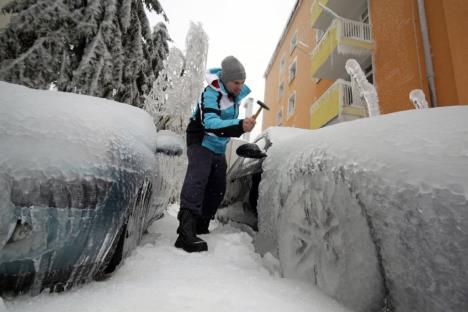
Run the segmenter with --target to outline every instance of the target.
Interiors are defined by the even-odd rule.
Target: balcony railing
[[[330,86],[328,90],[319,97],[313,104],[310,109],[311,119],[311,129],[316,129],[322,127],[335,118],[345,114],[354,116],[355,118],[366,116],[366,108],[362,105],[359,96],[354,95],[352,85],[350,82],[338,79]]]
[[[341,19],[335,19],[329,28],[315,48],[312,53],[312,57],[316,56],[320,51],[323,46],[328,42],[333,41],[339,42],[345,38],[356,40],[367,41],[371,44],[372,40],[370,26],[367,24],[351,20]]]
[[[367,54],[370,55],[372,47],[372,39],[370,26],[368,24],[346,19],[335,19],[328,29],[311,54],[311,66],[313,75],[318,78],[330,79],[345,78],[346,74],[344,67],[345,61],[351,56],[359,60],[359,57],[365,57]],[[317,71],[328,61],[330,66],[340,66],[339,70],[339,74],[335,73],[329,76],[316,75]],[[337,62],[330,60],[331,55],[336,55]],[[330,69],[332,72],[337,70]]]
[[[342,19],[344,20],[338,20],[340,24],[343,37],[359,40],[368,41],[370,42],[372,40],[370,27],[369,25],[364,23],[351,20],[346,20]]]
[[[329,27],[333,20],[337,15],[343,18],[353,20],[357,20],[362,18],[364,11],[367,6],[367,0],[316,0],[312,3],[311,10],[311,23],[312,27],[316,29],[320,29],[324,31]]]

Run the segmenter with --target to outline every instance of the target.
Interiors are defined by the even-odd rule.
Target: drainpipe
[[[417,0],[420,23],[420,25],[422,36],[424,51],[425,60],[427,76],[429,87],[432,106],[437,108],[438,104],[435,81],[435,77],[432,60],[431,49],[429,38],[428,30],[426,13],[424,0]]]

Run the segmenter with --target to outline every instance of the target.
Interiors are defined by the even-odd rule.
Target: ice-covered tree
[[[143,106],[144,94],[148,93],[168,52],[168,44],[169,36],[164,25],[160,24],[151,32],[144,8],[162,14],[167,19],[158,0],[14,0],[2,10],[13,15],[7,28],[0,32],[0,79],[36,88],[47,89],[52,83],[60,90],[108,98],[138,106]]]
[[[177,47],[172,47],[169,52],[168,58],[165,62],[165,66],[159,74],[157,79],[153,82],[153,87],[146,99],[144,109],[152,115],[157,129],[160,130],[170,129],[169,123],[175,118],[172,107],[168,105],[169,94],[172,94],[176,86],[180,85],[181,79],[185,65],[185,58],[182,52]]]
[[[197,99],[202,91],[205,71],[208,48],[208,39],[207,35],[200,24],[192,23],[186,37],[186,52],[184,56],[180,50],[176,48],[171,49],[164,68],[153,84],[153,87],[145,102],[145,109],[153,116],[157,130],[170,130],[183,135],[193,107],[196,103]]]
[[[168,130],[185,136],[185,131],[191,111],[202,91],[205,71],[208,47],[208,38],[201,25],[192,23],[186,37],[186,50],[185,55],[177,48],[171,48],[169,55],[158,77],[155,81],[152,89],[146,99],[144,108],[152,115],[157,129],[162,130]],[[153,182],[154,188],[169,194],[170,202],[178,201],[187,163],[187,157],[158,156],[159,171],[158,180]],[[153,196],[151,205],[160,205],[157,196]],[[165,132],[161,131],[159,135]]]

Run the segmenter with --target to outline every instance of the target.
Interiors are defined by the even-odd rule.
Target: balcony
[[[318,129],[328,124],[336,118],[337,122],[352,120],[358,118],[367,117],[367,110],[358,96],[354,92],[353,94],[351,83],[343,80],[339,79],[316,101],[313,104],[310,109],[311,119],[310,129]]]
[[[311,7],[311,17],[312,27],[318,29],[325,31],[330,25],[334,19],[333,15],[323,9],[319,4],[319,3],[335,12],[339,16],[347,19],[354,20],[360,20],[362,15],[365,10],[367,6],[367,0],[355,0],[351,1],[347,0],[315,0]]]
[[[350,58],[356,59],[363,68],[369,67],[371,60],[373,45],[370,28],[368,24],[345,19],[335,19],[313,51],[311,55],[311,68],[312,76],[317,78],[330,80],[343,79],[347,78],[347,74],[345,68],[346,61]]]

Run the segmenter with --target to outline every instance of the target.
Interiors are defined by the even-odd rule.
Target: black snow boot
[[[197,230],[196,234],[200,235],[201,234],[208,234],[210,233],[209,229],[210,219],[202,218],[203,217],[197,219],[196,231]]]
[[[180,223],[177,232],[179,235],[175,243],[175,247],[180,248],[188,252],[198,252],[207,251],[208,247],[206,242],[196,236],[196,216],[193,215],[192,212],[186,209],[182,209],[179,211],[178,218]]]

